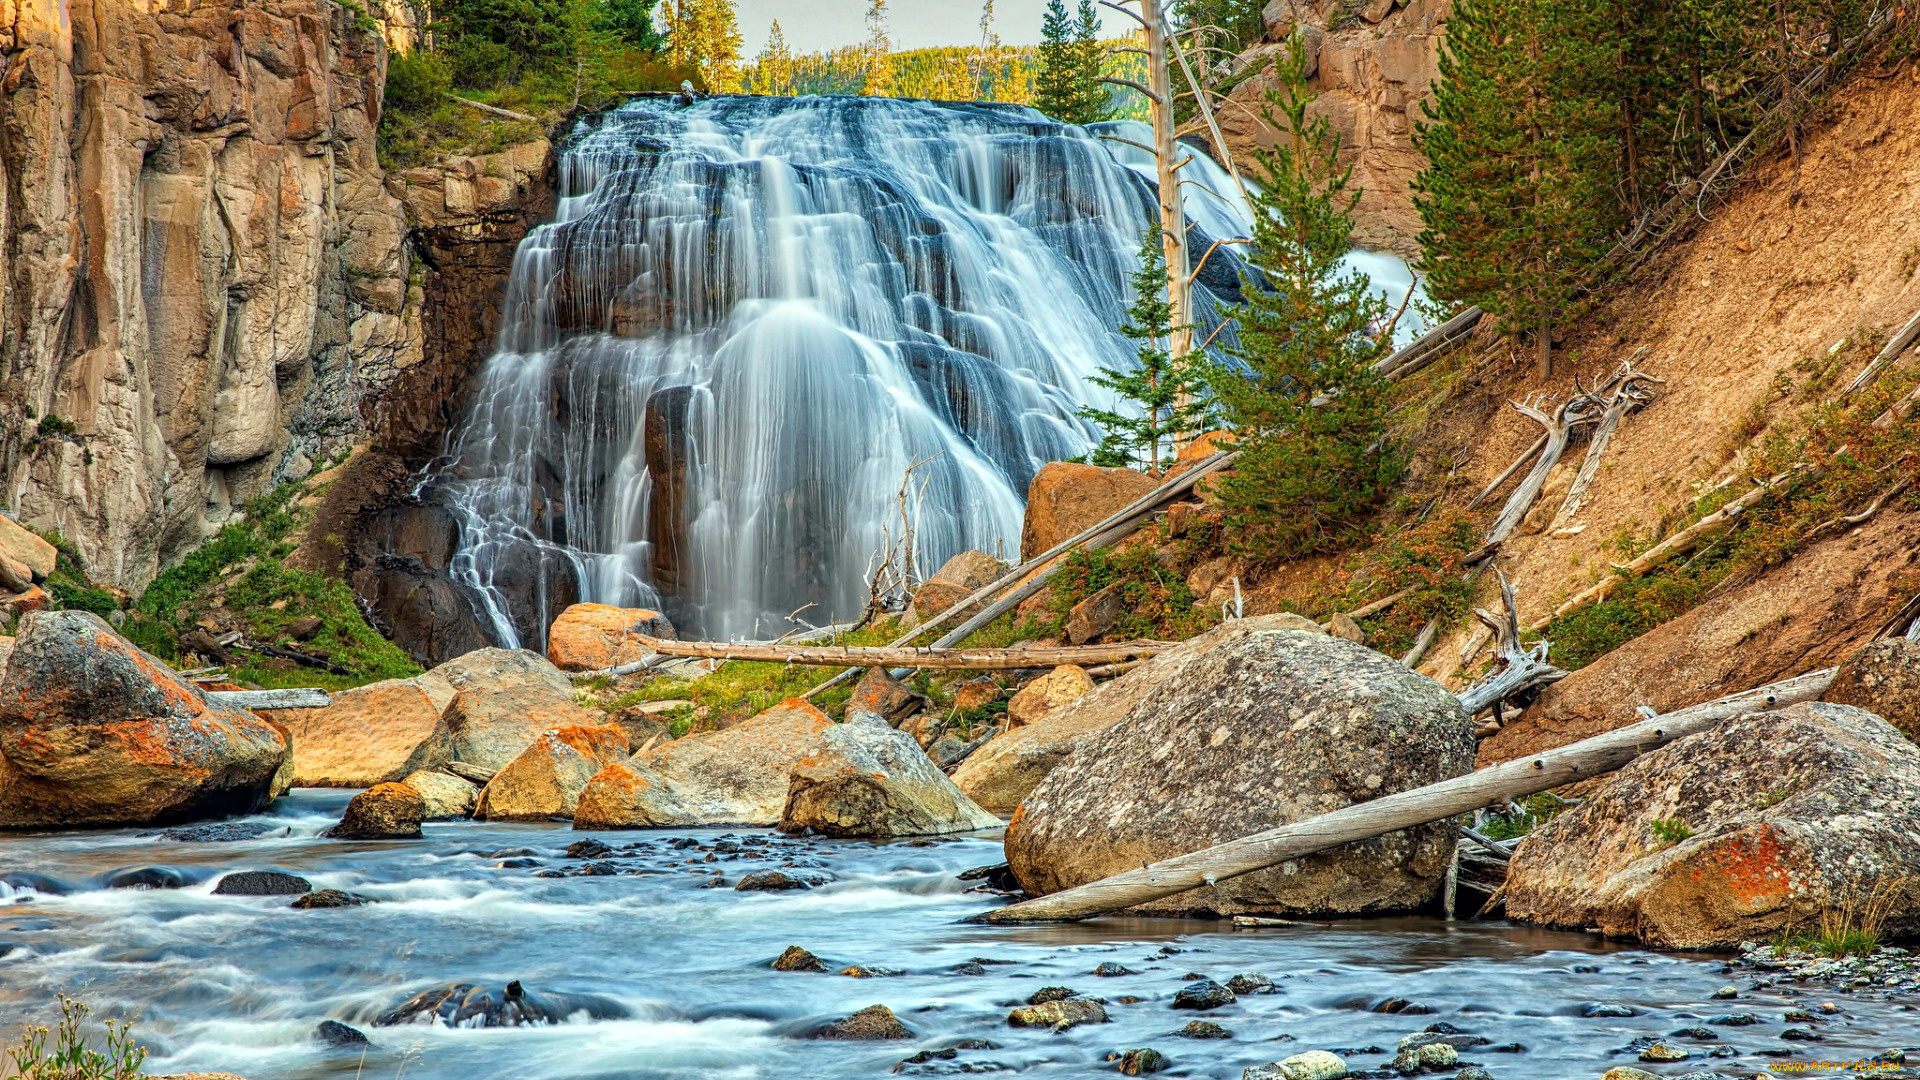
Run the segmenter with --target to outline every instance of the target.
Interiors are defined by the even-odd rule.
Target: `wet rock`
[[[549,628],[547,658],[561,670],[570,672],[595,671],[641,661],[652,653],[635,640],[636,635],[669,640],[677,638],[673,624],[660,612],[648,609],[618,607],[592,603],[576,603],[563,610]]]
[[[1825,701],[1858,707],[1883,718],[1912,741],[1920,742],[1920,642],[1891,638],[1868,644],[1846,659],[1839,667],[1834,680],[1822,697]]]
[[[211,842],[233,842],[257,838],[271,831],[273,826],[256,822],[226,822],[165,830],[154,835],[159,839],[174,842],[204,843]]]
[[[835,837],[878,837],[929,835],[997,828],[1001,822],[972,802],[938,769],[912,738],[870,715],[857,715],[823,733],[818,749],[793,765],[786,803],[778,825],[783,832],[813,831]]]
[[[212,894],[227,896],[274,896],[301,895],[312,891],[311,883],[303,878],[277,871],[244,871],[225,875],[216,884]]]
[[[110,889],[178,889],[190,884],[190,879],[180,871],[169,867],[135,867],[112,872],[103,880],[104,887]]]
[[[431,673],[450,681],[456,690],[436,729],[425,761],[435,765],[451,759],[501,771],[546,731],[569,727],[599,727],[601,717],[575,704],[571,683],[563,672],[539,654],[530,651],[490,648],[475,651],[436,667]]]
[[[1707,1024],[1717,1026],[1730,1026],[1735,1027],[1756,1025],[1759,1021],[1758,1017],[1751,1013],[1734,1013],[1720,1015],[1708,1018]]]
[[[289,755],[284,733],[249,712],[209,701],[201,690],[115,632],[104,620],[83,611],[33,612],[25,618],[0,682],[0,828],[166,824],[258,810],[272,798],[274,779]]]
[[[361,906],[371,902],[368,898],[339,890],[331,889],[324,889],[308,893],[297,898],[291,904],[292,908],[301,910],[346,908]]]
[[[1237,620],[1181,643],[1041,718],[993,737],[953,773],[955,784],[989,812],[1010,816],[1044,777],[1082,741],[1120,721],[1132,707],[1201,656],[1222,645],[1259,630],[1283,628],[1301,620],[1295,615],[1278,615]]]
[[[1808,1029],[1791,1027],[1782,1031],[1779,1037],[1786,1041],[1801,1041],[1805,1042],[1824,1041],[1824,1036]]]
[[[383,783],[356,794],[349,803],[341,821],[322,835],[337,839],[405,839],[422,837],[421,825],[426,813],[425,803],[419,792],[404,783]]]
[[[1096,976],[1103,977],[1117,977],[1135,974],[1135,972],[1121,964],[1112,962],[1106,962],[1098,965],[1091,973]]]
[[[891,726],[898,727],[902,721],[924,707],[926,700],[891,677],[884,667],[868,668],[853,690],[846,707],[846,716],[864,713],[876,716]]]
[[[354,1028],[334,1020],[324,1020],[317,1026],[315,1033],[315,1039],[325,1045],[336,1047],[371,1046],[370,1041],[365,1034]]]
[[[1120,1055],[1116,1068],[1120,1074],[1128,1076],[1141,1076],[1161,1072],[1172,1066],[1171,1061],[1163,1054],[1152,1048],[1140,1048],[1126,1051]]]
[[[906,1071],[912,1066],[921,1065],[936,1061],[949,1061],[958,1058],[957,1048],[945,1048],[922,1050],[898,1062],[891,1071],[895,1073]]]
[[[1121,722],[1089,737],[1035,789],[1007,830],[1005,848],[1015,876],[1029,893],[1042,895],[1360,802],[1465,774],[1472,769],[1474,736],[1456,698],[1438,684],[1373,651],[1323,634],[1274,629],[1246,634],[1192,660],[1136,704]],[[1353,844],[1130,909],[1141,914],[1211,913],[1352,914],[1417,908],[1434,899],[1453,853],[1452,825],[1436,823]]]
[[[1171,1006],[1176,1009],[1208,1010],[1236,1003],[1236,994],[1225,986],[1211,980],[1201,980],[1189,984],[1176,993]]]
[[[1638,1015],[1638,1011],[1627,1005],[1615,1003],[1589,1003],[1581,1008],[1581,1016],[1588,1018],[1610,1018],[1629,1017]]]
[[[1850,706],[1810,702],[1774,712],[1749,714],[1656,750],[1613,774],[1585,802],[1535,830],[1518,848],[1506,879],[1508,914],[1519,920],[1570,927],[1593,927],[1662,948],[1724,948],[1817,921],[1821,912],[1841,909],[1871,881],[1891,879],[1897,868],[1920,865],[1920,748],[1880,718]],[[1920,879],[1910,878],[1889,896],[1886,931],[1896,935],[1920,931]],[[1671,843],[1676,821],[1688,834]]]
[[[1427,1070],[1438,1070],[1452,1067],[1458,1063],[1458,1053],[1454,1047],[1442,1042],[1435,1042],[1402,1049],[1395,1058],[1391,1067],[1403,1075],[1411,1075]]]
[[[1109,1023],[1109,1018],[1102,1004],[1091,999],[1077,997],[1049,1001],[1014,1009],[1008,1014],[1007,1022],[1011,1027],[1042,1028],[1060,1031],[1087,1023]]]
[[[1061,709],[1070,706],[1093,689],[1093,682],[1084,669],[1075,665],[1061,665],[1020,689],[1008,702],[1007,717],[1014,727],[1037,723]]]
[[[1238,995],[1271,993],[1277,990],[1272,980],[1263,974],[1255,973],[1243,973],[1231,977],[1226,984],[1227,989]]]
[[[1670,1063],[1688,1059],[1692,1055],[1688,1050],[1662,1042],[1657,1041],[1640,1052],[1638,1060],[1654,1063]]]
[[[1602,1075],[1601,1080],[1661,1080],[1661,1078],[1651,1073],[1632,1067],[1621,1066],[1609,1069],[1606,1073]]]
[[[442,763],[433,759],[433,736],[455,691],[450,681],[428,673],[414,678],[383,681],[332,693],[332,704],[322,709],[265,710],[262,715],[286,729],[292,741],[293,785],[301,787],[366,787],[405,779],[409,774]]]
[[[791,698],[742,723],[717,732],[686,737],[601,769],[583,789],[574,813],[575,828],[594,829],[731,824],[759,826],[777,825],[787,801],[790,775],[796,763],[818,750],[833,721],[806,702]]]
[[[1233,1038],[1232,1032],[1215,1022],[1200,1020],[1193,1020],[1172,1035],[1179,1037],[1208,1040],[1221,1040]]]
[[[1158,481],[1143,472],[1125,468],[1107,468],[1056,461],[1041,468],[1029,484],[1021,541],[1021,559],[1028,560],[1112,515],[1157,486]]]
[[[527,991],[517,979],[498,989],[467,983],[453,983],[424,991],[374,1019],[375,1026],[386,1027],[413,1024],[453,1027],[506,1027],[537,1026],[561,1023],[578,1011],[596,1019],[614,1019],[627,1014],[617,1003],[592,995],[570,994],[537,994]]]
[[[447,820],[471,817],[477,805],[480,790],[479,785],[440,769],[417,771],[408,775],[402,782],[416,791],[422,797],[424,820]]]
[[[742,878],[734,887],[736,891],[796,891],[814,888],[833,880],[832,875],[814,871],[767,869],[753,872]]]
[[[913,1032],[904,1025],[888,1007],[876,1004],[860,1010],[846,1017],[821,1026],[806,1033],[803,1037],[815,1039],[868,1041],[910,1039],[914,1037]]]
[[[1467,1066],[1454,1075],[1453,1080],[1495,1080],[1492,1074],[1482,1067],[1476,1066]]]
[[[1078,992],[1070,988],[1062,986],[1054,986],[1040,988],[1026,999],[1026,1004],[1033,1005],[1041,1004],[1051,1001],[1064,1000],[1079,996]]]
[[[1242,1080],[1336,1080],[1349,1074],[1345,1061],[1337,1055],[1326,1051],[1315,1050],[1292,1056],[1275,1063],[1247,1068],[1242,1075]]]
[[[856,978],[879,978],[904,976],[905,972],[899,969],[875,965],[851,965],[836,972],[840,976]]]
[[[573,842],[565,849],[565,853],[568,857],[581,859],[598,858],[612,853],[614,849],[603,842],[592,838],[588,838]]]
[[[489,781],[480,794],[474,815],[485,820],[544,820],[571,817],[589,780],[605,766],[625,760],[627,749],[627,732],[617,724],[562,727],[542,732],[528,747]]]

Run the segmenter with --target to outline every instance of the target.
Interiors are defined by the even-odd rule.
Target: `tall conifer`
[[[1210,408],[1205,399],[1202,354],[1194,353],[1175,360],[1168,351],[1173,329],[1160,227],[1157,221],[1150,226],[1140,250],[1140,268],[1131,279],[1136,298],[1120,331],[1137,343],[1137,367],[1129,369],[1102,368],[1090,381],[1113,391],[1135,408],[1127,413],[1083,407],[1079,415],[1101,427],[1105,436],[1091,457],[1094,464],[1109,466],[1144,466],[1156,472],[1173,455],[1179,443],[1204,428]]]

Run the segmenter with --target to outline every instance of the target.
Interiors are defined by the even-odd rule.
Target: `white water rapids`
[[[476,396],[427,489],[462,525],[453,575],[479,593],[500,644],[541,647],[550,619],[574,600],[662,608],[682,629],[713,637],[759,637],[786,629],[789,611],[818,624],[859,611],[873,557],[900,534],[902,474],[916,461],[911,508],[918,565],[927,570],[963,549],[1016,554],[1026,485],[1042,464],[1084,453],[1097,437],[1077,410],[1117,404],[1088,377],[1131,362],[1136,345],[1118,333],[1152,199],[1145,154],[1095,132],[1055,124],[1031,109],[886,99],[730,97],[695,103],[639,100],[584,124],[563,153],[556,220],[535,230],[519,247],[496,351],[478,375]],[[1246,230],[1247,212],[1226,172],[1202,157],[1183,169],[1194,251]],[[1202,269],[1194,301],[1206,334],[1238,288],[1239,257],[1225,247]],[[1397,305],[1407,286],[1405,268],[1389,256],[1354,255]],[[1106,132],[1137,140],[1142,132],[1114,124]]]

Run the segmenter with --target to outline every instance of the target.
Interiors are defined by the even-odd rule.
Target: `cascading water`
[[[584,124],[562,156],[557,220],[534,231],[518,250],[497,350],[479,375],[476,400],[427,489],[462,525],[453,573],[480,593],[502,644],[540,646],[551,618],[574,599],[662,608],[681,628],[716,637],[765,636],[802,606],[816,623],[859,611],[873,557],[899,532],[902,477],[914,463],[913,541],[923,568],[967,548],[1010,553],[1017,546],[1025,488],[1040,465],[1086,452],[1096,437],[1077,410],[1116,404],[1089,376],[1130,362],[1135,345],[1118,333],[1153,193],[1124,144],[1052,122],[1028,108],[883,99],[725,97],[692,103],[641,99]],[[1201,158],[1187,194],[1196,253],[1223,234],[1245,234],[1245,208],[1219,168]],[[1237,291],[1239,257],[1223,248],[1202,268],[1194,302],[1203,319]]]

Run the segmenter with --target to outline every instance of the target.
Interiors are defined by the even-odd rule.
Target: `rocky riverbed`
[[[1783,1062],[1866,1059],[1898,1046],[1920,1053],[1920,1014],[1905,993],[1850,994],[1733,961],[1611,948],[1586,935],[1414,918],[1235,931],[1223,921],[1111,919],[1070,927],[986,928],[957,921],[1001,901],[962,872],[1000,859],[991,835],[876,843],[721,829],[586,833],[551,824],[431,822],[416,842],[325,840],[349,793],[300,790],[262,814],[214,826],[7,837],[0,877],[0,1029],[48,1016],[56,989],[81,995],[105,1015],[136,1015],[156,1073],[212,1069],[290,1080],[336,1076],[576,1078],[837,1077],[979,1073],[1078,1078],[1163,1065],[1165,1076],[1224,1077],[1310,1051],[1334,1051],[1358,1075],[1390,1076],[1401,1043],[1417,1033],[1454,1051],[1430,1051],[1422,1075],[1576,1080],[1628,1065],[1663,1076],[1754,1077]],[[463,995],[504,1015],[514,981],[521,1001],[567,1015],[560,1025],[493,1027],[380,1023],[415,995],[470,983]],[[238,871],[279,871],[303,879],[285,888],[340,891],[354,907],[296,909],[292,895],[240,896],[219,881]],[[1062,997],[1062,1014],[1105,1016],[1061,1030],[1010,1025],[1013,1011]],[[329,1045],[318,1033],[327,1020],[364,1032],[371,1044]],[[1688,1055],[1668,1064],[1641,1060],[1654,1040]],[[893,1013],[846,1026],[834,1023],[877,1004]],[[899,1036],[876,1041],[818,1036],[850,1030]],[[793,963],[773,964],[792,945],[821,961]],[[176,888],[108,888],[117,879]]]

